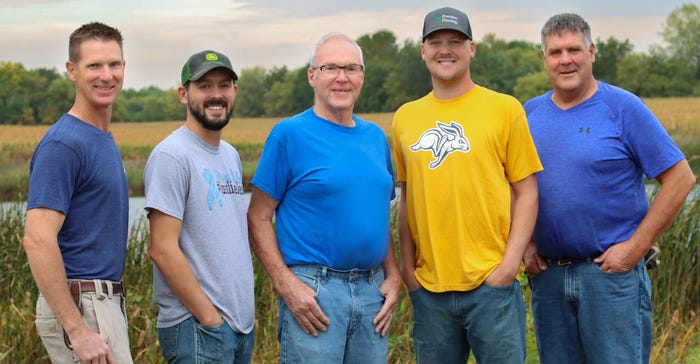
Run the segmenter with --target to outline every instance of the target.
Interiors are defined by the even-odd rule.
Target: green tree
[[[17,124],[25,110],[28,101],[26,95],[27,89],[23,88],[23,80],[28,77],[28,73],[24,68],[22,64],[13,62],[0,62],[0,122],[8,124]]]
[[[371,112],[390,111],[389,107],[387,103],[389,96],[384,85],[389,75],[389,70],[396,65],[398,54],[398,48],[395,35],[390,30],[380,30],[371,35],[364,35],[357,39],[358,45],[362,48],[364,61],[366,68],[361,96],[356,103],[354,112]]]
[[[362,35],[356,41],[362,49],[365,64],[371,64],[377,62],[391,62],[395,61],[398,53],[398,47],[396,44],[396,37],[390,30],[382,29],[370,35]]]
[[[177,88],[171,88],[166,91],[163,103],[163,116],[164,120],[169,121],[178,121],[185,120],[186,116],[186,108],[179,100]]]
[[[596,38],[596,54],[595,61],[593,65],[593,72],[597,80],[598,79],[613,84],[618,84],[619,80],[617,74],[618,66],[619,62],[631,52],[633,47],[629,40],[620,41],[614,37],[610,37],[605,41]]]
[[[679,71],[686,72],[689,77],[696,80],[700,80],[700,8],[695,4],[685,4],[671,12],[668,16],[660,34],[668,45],[667,49],[671,57],[675,59],[682,60],[683,68]]]
[[[58,119],[72,107],[75,96],[75,84],[66,76],[53,79],[50,84],[45,98],[40,104],[38,112],[38,121],[42,124],[51,124],[58,120]]]
[[[296,114],[308,108],[313,104],[314,98],[314,92],[308,82],[307,70],[309,66],[308,64],[290,72],[291,74],[292,91],[291,100],[291,109],[282,116],[284,116]],[[289,81],[285,78],[285,82],[291,82]]]
[[[514,87],[514,91],[513,95],[522,103],[524,103],[528,100],[549,91],[552,87],[548,74],[544,70],[536,73],[532,73],[518,78]]]
[[[389,71],[384,87],[388,96],[387,105],[388,110],[392,111],[395,110],[404,103],[421,97],[427,94],[432,89],[431,78],[422,60],[420,48],[421,43],[408,39],[406,39],[398,52],[396,64]]]
[[[264,84],[264,89],[269,90],[272,86],[274,84],[278,82],[283,82],[284,78],[288,71],[287,66],[281,67],[273,67],[267,74]]]
[[[296,74],[292,71],[287,71],[282,81],[275,82],[265,94],[265,98],[264,106],[266,116],[279,117],[286,116],[292,113],[295,108],[293,101],[294,82],[296,81]]]
[[[645,97],[663,94],[664,84],[668,81],[665,76],[656,71],[660,67],[659,59],[646,54],[632,53],[621,60],[619,64],[619,86],[641,97]]]
[[[265,83],[267,71],[262,67],[245,68],[241,71],[238,82],[238,90],[235,103],[235,115],[241,117],[258,117],[264,115],[265,109],[263,103],[266,91],[265,87]]]
[[[476,50],[475,57],[471,62],[470,68],[472,77],[476,83],[499,92],[511,94],[518,78],[525,75],[541,70],[541,59],[539,55],[539,48],[536,44],[523,41],[507,41],[497,38],[493,32],[485,35],[481,41],[476,43]]]

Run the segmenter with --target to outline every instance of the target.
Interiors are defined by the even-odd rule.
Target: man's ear
[[[67,73],[70,79],[75,82],[76,81],[75,70],[76,66],[73,62],[69,61],[66,61],[65,65]]]

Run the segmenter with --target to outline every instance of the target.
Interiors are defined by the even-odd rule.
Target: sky
[[[611,37],[632,42],[635,52],[647,52],[649,46],[663,44],[659,33],[669,13],[687,3],[700,5],[700,1],[682,0],[486,0],[464,1],[398,0],[276,0],[108,0],[0,0],[0,61],[20,62],[26,69],[52,68],[63,74],[65,70],[68,38],[71,32],[84,23],[99,21],[118,28],[124,37],[124,56],[126,63],[124,87],[138,89],[152,85],[165,89],[178,86],[181,67],[190,55],[205,49],[213,49],[226,54],[239,74],[241,69],[261,66],[267,69],[284,66],[293,70],[305,65],[316,41],[327,32],[341,32],[355,38],[388,29],[396,36],[399,46],[406,40],[420,41],[424,16],[427,12],[445,6],[457,7],[468,15],[477,45],[486,33],[494,33],[498,39],[521,40],[539,43],[539,31],[546,20],[555,13],[572,12],[581,15],[591,26],[593,39],[605,40]]]

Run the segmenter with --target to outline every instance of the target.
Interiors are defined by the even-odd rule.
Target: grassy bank
[[[689,204],[660,241],[662,265],[650,273],[653,284],[654,333],[652,363],[700,363],[700,311],[700,249],[700,199]],[[24,214],[19,202],[0,212],[2,227],[0,231],[0,304],[3,314],[0,318],[0,363],[44,363],[48,361],[34,326],[34,306],[37,293],[21,243],[24,223]],[[152,294],[152,266],[147,254],[149,235],[146,221],[142,220],[130,230],[125,279],[129,290],[128,309],[132,353],[137,363],[163,363],[159,350],[155,325],[157,313]],[[273,286],[259,264],[255,261],[256,330],[254,363],[273,363],[278,361],[279,346],[276,337],[278,301]],[[411,340],[411,305],[404,289],[390,329],[390,363],[414,363]],[[531,317],[528,312],[528,363],[538,363]],[[524,294],[528,302],[530,290],[524,287]]]

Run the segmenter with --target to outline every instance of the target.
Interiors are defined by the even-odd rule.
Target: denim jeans
[[[302,265],[289,267],[304,283],[315,290],[317,303],[330,321],[326,332],[319,332],[317,338],[304,332],[291,313],[284,301],[280,300],[279,330],[278,335],[280,342],[280,363],[324,364],[329,363],[368,364],[377,363],[386,364],[388,356],[388,335],[382,336],[374,331],[375,327],[372,321],[383,305],[384,297],[379,288],[384,280],[384,269],[380,266],[368,271],[336,271],[319,265]]]
[[[459,292],[455,291],[436,293],[420,288],[409,293],[413,307],[413,337],[417,363],[465,364],[472,350],[479,364],[502,363],[524,363],[526,351],[525,307],[520,284],[516,280],[511,286],[495,287],[483,284],[471,291]]]
[[[178,324],[167,328],[158,328],[158,337],[163,355],[169,363],[195,363],[199,364],[210,363],[229,363],[236,364],[243,363],[247,364],[251,362],[254,343],[254,330],[247,334],[237,333],[224,321],[220,326],[211,327],[202,325],[192,316]]]
[[[651,286],[647,271],[642,262],[633,269],[623,273],[611,273],[602,271],[597,263],[588,262],[561,266],[554,264],[549,266],[547,270],[529,279],[533,292],[532,303],[538,349],[541,363],[648,363],[650,359],[651,337]]]

